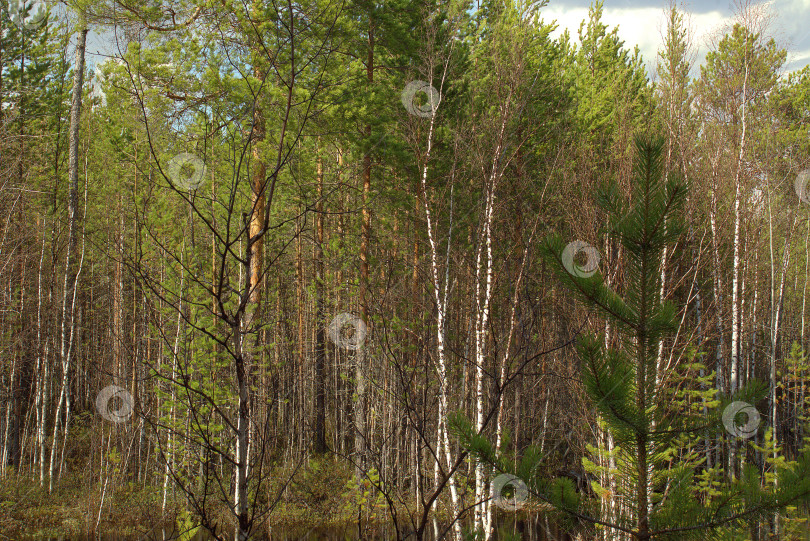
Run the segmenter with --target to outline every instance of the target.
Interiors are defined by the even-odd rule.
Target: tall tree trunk
[[[76,49],[69,134],[68,236],[68,242],[66,250],[64,286],[62,302],[62,312],[60,358],[62,367],[62,376],[60,392],[54,416],[54,426],[50,459],[50,472],[49,493],[53,488],[58,447],[57,442],[60,418],[62,414],[62,409],[67,399],[70,364],[70,345],[75,329],[75,298],[74,291],[77,272],[73,272],[73,257],[76,247],[76,216],[78,209],[78,202],[79,132],[81,117],[83,80],[85,64],[85,51],[88,29],[82,13]],[[69,430],[66,424],[65,431]]]
[[[321,454],[327,451],[325,428],[325,419],[326,415],[325,404],[325,368],[326,360],[324,294],[324,255],[323,248],[324,236],[323,167],[319,144],[317,160],[317,185],[316,224],[314,253],[315,279],[316,336],[315,347],[315,395],[314,448],[315,453]]]
[[[176,407],[177,403],[176,399],[177,387],[176,382],[178,378],[178,363],[180,352],[180,344],[181,332],[183,324],[183,308],[182,293],[184,290],[185,267],[181,264],[180,289],[180,302],[178,306],[175,341],[172,350],[172,362],[170,386],[170,409],[169,416],[171,424],[171,428],[167,433],[164,476],[163,485],[162,512],[165,512],[168,501],[168,492],[170,484],[171,474],[172,467],[176,464],[175,455],[175,439],[173,434],[176,429]]]
[[[427,232],[430,249],[430,272],[433,298],[437,311],[436,339],[437,351],[436,367],[439,383],[439,399],[437,415],[437,428],[436,451],[434,466],[434,486],[438,486],[442,455],[444,456],[446,468],[450,468],[453,462],[446,423],[449,405],[449,384],[447,376],[446,338],[447,312],[450,272],[450,251],[452,244],[453,220],[453,187],[451,179],[450,213],[444,274],[444,288],[440,276],[439,247],[436,237],[427,186],[428,164],[430,160],[433,147],[433,139],[435,127],[435,114],[430,120],[423,165],[420,180],[420,194],[425,213]],[[454,474],[449,476],[448,483],[450,490],[453,515],[457,516],[460,511],[458,490]],[[418,288],[418,242],[414,243],[412,284],[415,292]],[[457,520],[453,526],[455,539],[461,539],[461,527]],[[417,471],[421,471],[421,454],[417,453]],[[417,482],[417,493],[422,489]]]
[[[777,382],[777,355],[779,340],[780,323],[783,305],[786,276],[789,261],[791,237],[797,218],[794,217],[793,224],[790,228],[784,243],[782,267],[778,292],[773,290],[775,283],[775,265],[773,249],[773,238],[771,230],[771,311],[772,319],[769,375],[770,377],[769,401],[773,443],[772,455],[773,459],[778,459],[777,447],[779,442],[778,435],[778,426],[776,390]],[[774,533],[778,539],[779,533],[779,513],[775,512],[773,517]],[[777,487],[778,479],[774,477],[774,488]]]
[[[252,151],[254,166],[251,182],[251,208],[248,245],[250,266],[249,267],[249,285],[250,289],[249,304],[253,307],[245,312],[251,320],[260,303],[262,292],[261,284],[262,280],[264,257],[264,229],[266,193],[265,194],[266,174],[266,164],[258,146],[265,139],[265,121],[262,108],[256,103],[254,111],[253,138],[253,147]],[[257,70],[256,77],[263,77],[262,73]]]
[[[805,272],[804,283],[802,293],[801,329],[800,341],[803,352],[807,352],[807,346],[805,340],[806,310],[808,280],[810,280],[810,219],[807,222],[807,229],[805,239]],[[804,390],[804,386],[802,386],[802,393]],[[803,400],[800,404],[804,404]]]
[[[253,119],[252,146],[253,168],[251,179],[251,205],[246,253],[248,278],[247,283],[247,300],[242,317],[237,317],[234,323],[234,354],[238,394],[238,413],[236,443],[236,471],[234,487],[234,507],[238,522],[235,533],[235,540],[240,541],[247,538],[251,522],[248,505],[248,482],[250,435],[250,388],[252,377],[254,344],[250,343],[250,337],[254,337],[255,324],[261,308],[262,287],[264,267],[264,250],[266,187],[266,164],[260,150],[260,143],[265,139],[265,121],[262,108],[258,103],[254,103]],[[254,67],[254,74],[259,80],[264,81],[264,75],[260,68]],[[257,341],[261,333],[255,333]]]
[[[237,426],[236,457],[236,472],[234,488],[234,505],[238,522],[235,534],[235,541],[244,541],[247,537],[250,520],[248,512],[248,493],[247,486],[249,413],[249,383],[244,352],[246,348],[244,329],[234,329],[235,336],[236,372],[239,406]]]
[[[11,427],[7,443],[9,450],[8,460],[15,469],[15,473],[19,473],[20,463],[22,455],[22,441],[23,420],[25,416],[27,401],[27,394],[25,390],[25,383],[30,369],[27,358],[22,355],[15,355],[14,365],[18,370],[12,370],[12,376],[10,383],[13,412],[10,419]],[[16,159],[16,180],[19,186],[24,186],[24,178],[26,158],[25,153],[25,140],[26,97],[25,78],[26,72],[25,68],[26,52],[25,31],[20,33],[22,38],[22,53],[19,60],[19,69],[20,77],[17,90],[19,94],[18,133],[18,155]],[[21,286],[21,295],[24,295],[25,288]],[[23,309],[21,304],[19,313],[22,317]],[[24,274],[23,268],[20,274]]]
[[[735,176],[734,221],[732,299],[731,355],[730,378],[730,393],[736,393],[739,386],[740,319],[740,281],[741,247],[740,235],[741,217],[740,199],[741,195],[741,179],[746,140],[746,110],[748,67],[746,63],[745,70],[745,76],[743,84],[742,123],[742,129],[736,166]],[[733,478],[736,467],[737,444],[736,439],[732,438],[730,445],[728,473]]]
[[[501,166],[500,159],[506,135],[507,121],[509,117],[509,100],[501,112],[501,123],[494,150],[490,173],[486,179],[485,192],[486,192],[481,235],[478,246],[475,267],[475,295],[476,311],[475,334],[476,429],[480,434],[484,425],[484,403],[486,399],[483,386],[490,312],[490,304],[492,296],[493,272],[492,229],[496,191],[501,175]],[[488,498],[484,496],[486,483],[483,466],[480,462],[476,465],[475,486],[475,497],[477,504],[474,511],[475,529],[482,529],[486,538],[490,538],[491,515],[491,506]],[[482,275],[481,255],[485,256]]]
[[[369,252],[371,232],[371,213],[369,205],[371,186],[371,174],[372,162],[370,148],[364,158],[362,178],[363,182],[362,195],[362,216],[360,256],[360,280],[359,287],[361,320],[368,328],[369,322],[369,305],[368,301],[369,279]],[[354,446],[357,468],[357,477],[361,475],[365,467],[365,440],[366,436],[365,419],[365,371],[368,364],[366,356],[366,346],[360,343],[355,356],[354,372],[356,400],[354,406]],[[368,35],[367,80],[369,88],[373,87],[374,75],[374,21],[370,18]],[[371,125],[366,125],[366,137],[371,136]]]
[[[48,400],[49,367],[48,354],[48,337],[47,332],[43,343],[42,301],[42,272],[44,259],[46,239],[46,221],[43,216],[42,223],[42,241],[40,259],[38,268],[37,289],[37,380],[36,408],[38,420],[37,431],[37,441],[38,447],[37,451],[39,466],[39,483],[40,487],[44,486],[45,472],[45,454],[47,422],[46,407]]]
[[[720,158],[716,157],[712,162],[712,179],[710,213],[710,223],[713,263],[712,267],[713,281],[713,295],[715,303],[715,311],[717,324],[716,353],[715,362],[716,378],[715,382],[717,391],[721,393],[724,392],[723,363],[724,358],[723,351],[724,332],[723,315],[723,288],[719,247],[720,240],[717,226],[718,200],[717,192],[718,188],[717,181],[717,160]],[[718,451],[717,461],[721,460],[722,456]]]
[[[115,235],[115,249],[116,259],[114,263],[113,306],[113,338],[112,342],[113,348],[115,384],[120,385],[125,385],[125,375],[123,347],[124,331],[123,256],[124,228],[124,218],[121,193],[118,194],[117,211],[119,219],[118,230]]]

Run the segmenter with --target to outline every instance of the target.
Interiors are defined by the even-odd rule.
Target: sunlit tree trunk
[[[46,331],[43,342],[42,299],[43,295],[42,286],[43,263],[45,255],[46,233],[46,221],[43,216],[42,223],[42,241],[37,280],[37,368],[36,372],[37,380],[36,402],[35,406],[38,420],[36,437],[37,441],[37,451],[39,470],[39,483],[40,487],[44,486],[45,473],[46,435],[47,412],[49,373],[48,348],[48,335]]]
[[[370,150],[363,157],[362,186],[362,212],[361,239],[359,255],[360,263],[360,310],[362,323],[369,326],[369,305],[368,301],[369,287],[369,254],[371,238],[371,215],[370,202],[372,161]],[[356,351],[354,362],[355,396],[354,413],[354,448],[356,459],[358,478],[365,469],[365,438],[367,437],[365,419],[365,371],[368,365],[366,344],[360,344]],[[373,19],[369,21],[367,58],[366,63],[366,75],[369,88],[374,84],[374,50],[375,42],[374,31],[375,31]],[[368,138],[371,134],[371,125],[367,125],[364,132]]]
[[[740,305],[741,301],[739,293],[740,287],[741,244],[740,236],[741,216],[741,179],[746,140],[746,129],[747,125],[746,114],[748,67],[746,61],[745,76],[743,83],[743,96],[741,120],[742,128],[736,166],[734,184],[735,188],[734,207],[733,267],[732,288],[732,307],[730,386],[730,393],[736,393],[739,387],[739,379],[740,327],[741,320],[740,315]],[[733,438],[730,443],[729,462],[729,474],[733,476],[736,468],[737,442]]]
[[[436,461],[434,465],[434,485],[439,482],[438,476],[441,468],[441,457],[444,456],[446,468],[450,468],[453,460],[447,428],[447,415],[449,411],[449,402],[450,388],[447,375],[446,336],[447,317],[447,307],[450,273],[450,251],[452,243],[453,213],[453,189],[451,185],[450,208],[450,223],[447,235],[447,251],[444,264],[444,277],[440,273],[439,246],[430,204],[430,198],[427,188],[428,165],[433,148],[433,141],[435,126],[435,112],[439,104],[433,104],[434,112],[430,119],[423,165],[420,177],[420,197],[425,213],[427,233],[430,251],[431,288],[437,311],[436,340],[437,348],[437,371],[439,383],[439,399],[437,417]],[[451,475],[448,480],[454,517],[460,511],[458,490],[455,476]],[[454,525],[454,534],[458,539],[461,535],[460,525],[457,521]],[[414,265],[418,260],[418,244],[414,250]]]
[[[486,344],[488,332],[493,275],[492,260],[492,225],[495,193],[495,169],[498,165],[493,165],[493,172],[487,183],[482,227],[483,233],[478,246],[476,259],[475,286],[476,315],[475,330],[475,428],[480,433],[484,423],[484,403],[486,399],[484,388],[484,365],[486,361]],[[475,529],[484,531],[484,535],[488,537],[491,513],[488,499],[485,495],[486,480],[484,476],[483,464],[477,463],[475,470]],[[497,157],[500,151],[500,144],[495,153]],[[482,254],[485,259],[482,264]]]

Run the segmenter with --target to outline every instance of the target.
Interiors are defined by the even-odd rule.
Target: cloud
[[[666,3],[660,1],[642,0],[625,0],[605,3],[601,20],[611,30],[618,25],[618,35],[625,42],[624,47],[631,51],[638,45],[649,75],[654,75],[658,52],[664,45],[663,35],[666,29]],[[769,35],[774,37],[778,44],[789,51],[786,70],[800,69],[810,62],[810,0],[774,0],[765,4],[774,16]],[[709,1],[680,5],[686,14],[686,23],[690,31],[696,54],[692,75],[698,75],[698,67],[704,60],[713,43],[723,30],[733,24],[735,20],[733,9],[729,2],[719,1]],[[584,0],[553,0],[541,10],[539,15],[547,24],[555,19],[558,27],[551,37],[558,37],[567,28],[574,42],[578,42],[578,30],[580,23],[588,18],[588,7],[590,3]]]
[[[772,9],[776,13],[775,24],[778,30],[777,41],[783,46],[787,48],[789,53],[786,68],[789,70],[800,69],[810,63],[810,0],[777,0],[771,3]]]

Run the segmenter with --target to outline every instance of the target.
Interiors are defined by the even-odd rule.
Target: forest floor
[[[76,472],[62,478],[51,494],[30,477],[9,475],[0,485],[0,539],[91,539],[112,537],[116,539],[140,539],[151,536],[149,532],[157,532],[157,538],[161,538],[160,529],[171,530],[176,527],[182,530],[193,529],[196,524],[191,520],[181,493],[171,494],[164,513],[162,509],[162,487],[131,483],[105,487],[97,481],[89,485],[87,473]],[[259,528],[261,534],[272,524],[274,531],[296,531],[317,528],[345,529],[352,524],[355,531],[360,508],[362,524],[373,530],[390,521],[387,507],[381,497],[369,502],[369,491],[346,483],[343,475],[316,475],[317,469],[308,468],[298,482],[290,483],[276,506]],[[231,520],[227,509],[223,506],[212,511],[218,524],[228,524]],[[267,494],[278,495],[278,486],[271,485]],[[403,508],[400,512],[400,521],[409,513]],[[101,513],[102,492],[104,496]]]

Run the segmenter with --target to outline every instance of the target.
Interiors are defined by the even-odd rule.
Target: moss
[[[150,531],[160,531],[162,526],[170,530],[187,507],[178,490],[176,500],[168,503],[166,513],[161,512],[162,486],[146,486],[135,483],[108,483],[101,518],[98,522],[100,497],[104,487],[98,483],[89,483],[88,475],[75,473],[62,479],[52,494],[28,478],[11,476],[0,485],[0,538],[27,539],[58,538],[79,538],[99,536],[113,536],[117,539],[141,539]],[[278,501],[264,522],[257,525],[259,535],[283,530],[287,536],[299,529],[303,532],[329,530],[356,533],[359,515],[363,531],[370,531],[390,523],[389,511],[384,499],[367,481],[358,485],[354,480],[352,465],[330,458],[316,458],[296,470],[280,466],[271,471],[260,498],[262,506]],[[212,519],[225,531],[233,521],[232,514],[222,503],[212,503]],[[407,514],[414,514],[415,510],[400,506],[397,510],[400,521],[406,521]],[[446,514],[446,506],[439,504],[438,516],[441,521]],[[414,502],[413,495],[402,495],[397,501]]]

